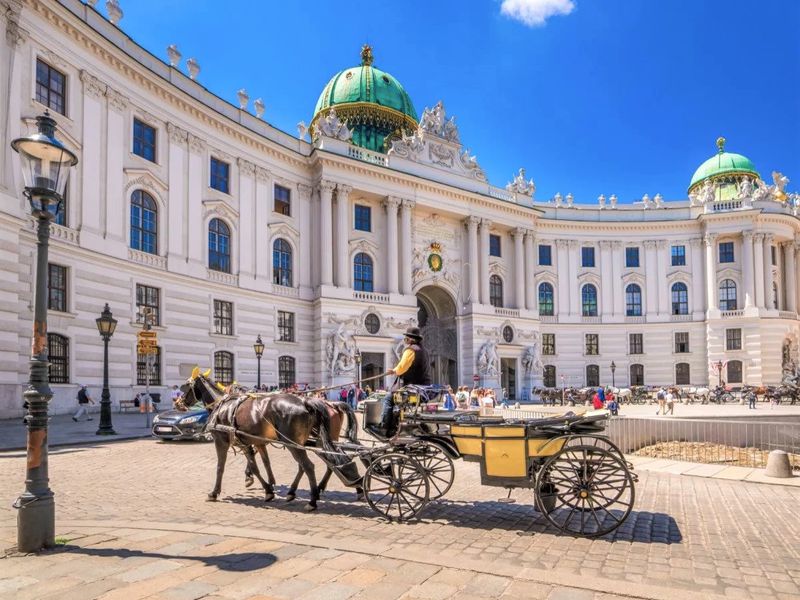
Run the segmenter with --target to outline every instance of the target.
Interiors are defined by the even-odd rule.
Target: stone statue
[[[413,160],[416,160],[424,148],[425,143],[422,138],[421,129],[420,127],[412,134],[403,133],[401,139],[394,139],[388,154],[395,155]]]
[[[774,185],[771,192],[777,201],[786,201],[787,196],[784,190],[790,179],[779,172],[773,170],[772,175]]]
[[[554,197],[554,202],[556,207],[560,207],[562,204],[562,197],[560,193],[556,193]]]
[[[763,201],[770,200],[772,195],[772,190],[762,179],[758,179],[755,184],[755,188],[752,194],[753,201]]]
[[[574,203],[574,197],[572,193],[568,193],[566,197],[567,205],[569,207],[573,207]]]
[[[444,137],[443,132],[445,121],[445,113],[442,101],[440,100],[434,107],[433,109],[425,108],[419,123],[419,129],[427,133],[430,133],[439,137]]]
[[[698,202],[702,205],[710,203],[713,203],[715,195],[715,187],[711,180],[706,180],[700,190],[698,194]]]
[[[307,126],[304,121],[301,120],[301,121],[297,123],[297,127],[298,135],[299,139],[304,139],[309,130]]]
[[[599,205],[601,209],[605,208],[606,202],[606,198],[604,194],[601,194],[598,198]]]
[[[345,329],[346,321],[344,322],[339,322],[337,329],[329,335],[326,347],[326,354],[329,372],[331,376],[352,372],[355,366],[355,356],[356,346],[355,341],[350,333]]]
[[[738,189],[738,194],[737,198],[741,200],[745,200],[750,198],[753,194],[753,183],[749,177],[745,177],[739,182]]]
[[[465,149],[459,156],[461,164],[471,175],[477,179],[482,180],[486,180],[486,175],[479,165],[475,156],[470,154],[468,149]]]
[[[535,193],[536,187],[533,180],[526,181],[525,176],[525,169],[520,167],[518,174],[513,179],[513,180],[506,185],[506,190],[512,192],[532,197]]]
[[[522,358],[521,363],[525,374],[529,375],[535,372],[539,372],[543,370],[543,364],[540,357],[539,344],[537,334],[537,341],[527,348]]]
[[[445,123],[443,131],[443,136],[447,141],[455,143],[460,143],[459,133],[457,127],[455,123],[455,117],[452,117]]]
[[[322,135],[347,142],[352,138],[352,131],[347,127],[346,122],[340,120],[336,114],[335,108],[331,108],[326,115],[318,120],[315,127],[315,138]]]
[[[650,198],[648,194],[644,194],[642,198],[642,202],[644,206],[645,209],[649,209],[651,206]]]
[[[662,208],[663,206],[663,199],[662,194],[658,193],[654,196],[653,200],[656,208]]]
[[[611,206],[612,209],[616,207],[618,199],[616,195],[614,194],[612,194],[610,198],[609,198]]]
[[[478,354],[477,365],[478,373],[485,376],[494,377],[499,375],[500,360],[497,351],[497,342],[493,340],[489,340],[483,344]]]

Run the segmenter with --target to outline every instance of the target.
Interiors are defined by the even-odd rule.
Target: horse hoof
[[[250,488],[253,484],[254,482],[254,478],[252,477],[246,477],[245,482],[245,486],[246,488]]]
[[[312,505],[313,504],[308,504],[304,507],[304,511],[307,512],[312,512],[317,510],[317,508],[316,504]]]
[[[296,496],[292,493],[288,494],[287,493],[286,500],[288,502],[290,502],[294,500]]]
[[[273,500],[275,496],[274,493],[267,493],[265,496],[265,502],[269,502]]]
[[[206,499],[207,502],[216,502],[217,500],[217,495],[213,494],[208,494],[207,498]]]

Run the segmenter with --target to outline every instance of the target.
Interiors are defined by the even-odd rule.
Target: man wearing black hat
[[[392,433],[393,425],[393,392],[406,385],[431,385],[429,366],[429,359],[427,353],[422,346],[422,337],[418,327],[409,327],[404,334],[404,342],[406,346],[398,364],[386,374],[397,376],[390,392],[383,398],[382,426],[388,435]]]

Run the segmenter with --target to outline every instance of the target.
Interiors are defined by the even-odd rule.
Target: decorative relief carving
[[[389,196],[384,199],[382,204],[387,210],[391,210],[396,212],[401,203],[401,199],[393,196]]]
[[[190,151],[194,153],[201,154],[205,152],[207,148],[207,143],[202,139],[189,133],[189,147]]]
[[[320,192],[324,192],[328,194],[332,194],[336,187],[336,183],[328,180],[321,180],[318,185]]]
[[[84,85],[84,91],[89,97],[98,98],[102,97],[105,93],[106,85],[93,75],[85,70],[81,70],[79,75],[80,79]]]
[[[313,187],[304,183],[298,183],[296,187],[299,193],[302,197],[306,198],[310,197],[313,190]]]
[[[455,159],[455,151],[441,144],[430,143],[428,147],[429,151],[429,156],[428,156],[432,163],[449,168],[453,167]]]
[[[109,107],[121,113],[128,109],[129,103],[129,99],[117,91],[107,86],[106,95]]]
[[[248,177],[253,177],[255,174],[256,165],[251,162],[241,158],[237,158],[237,164],[241,175]]]
[[[337,184],[336,189],[338,199],[341,196],[345,201],[348,198],[353,189],[353,186],[344,184]]]
[[[720,234],[714,233],[707,233],[703,235],[703,240],[706,246],[713,246],[719,235]]]
[[[188,132],[180,128],[173,124],[168,122],[166,126],[169,138],[172,143],[179,144],[185,144],[188,139]]]
[[[413,210],[416,204],[416,202],[412,199],[403,199],[402,202],[402,207],[406,210]]]
[[[512,192],[523,195],[533,197],[535,193],[536,187],[533,180],[526,181],[525,168],[520,168],[517,175],[515,176],[513,180],[506,185],[506,190]]]
[[[320,135],[346,142],[350,142],[352,138],[352,132],[347,125],[346,121],[341,120],[336,113],[335,108],[331,107],[327,113],[313,124],[313,140],[318,139]],[[298,130],[301,138],[304,137],[307,129],[302,121],[298,126]]]
[[[202,204],[204,208],[203,217],[204,221],[208,220],[211,216],[216,216],[224,219],[230,223],[235,228],[238,222],[239,213],[224,201],[215,199],[213,200],[203,200]]]

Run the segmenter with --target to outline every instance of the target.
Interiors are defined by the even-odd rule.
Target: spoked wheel
[[[586,445],[572,446],[568,445],[547,460],[539,472],[536,484],[536,505],[550,523],[563,532],[578,536],[595,537],[608,534],[621,525],[630,514],[634,501],[634,480],[626,464],[616,453],[598,445]]]
[[[452,460],[440,446],[426,441],[422,441],[405,448],[411,457],[419,463],[425,471],[430,487],[430,495],[429,500],[435,500],[444,496],[451,487],[454,480],[454,465]]]
[[[429,500],[430,488],[428,477],[424,468],[412,457],[403,453],[393,452],[378,456],[370,464],[363,478],[363,486],[367,501],[371,508],[391,520],[405,521],[413,518],[422,510]]]

